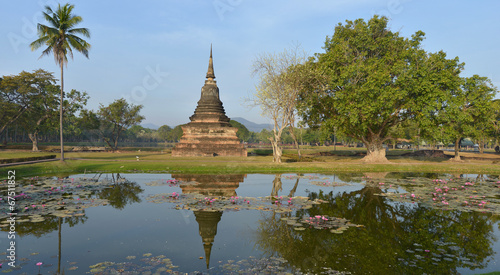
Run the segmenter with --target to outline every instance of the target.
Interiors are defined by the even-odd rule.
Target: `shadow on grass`
[[[445,158],[427,157],[417,157],[399,156],[387,156],[387,158],[389,161],[394,160],[405,160],[409,161],[410,160],[422,162],[444,162],[449,161],[449,158]]]
[[[67,154],[68,159],[69,158],[78,159],[83,159],[116,160],[135,160],[138,155],[139,157],[140,158],[146,158],[152,156],[158,156],[158,154],[156,153],[147,153],[147,154],[139,152],[140,153],[132,153],[128,152],[126,153],[71,153]]]

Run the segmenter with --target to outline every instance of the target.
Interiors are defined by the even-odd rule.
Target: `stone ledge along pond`
[[[14,210],[8,203],[8,181],[1,182],[2,196],[0,202],[0,254],[1,272],[13,274],[309,274],[481,274],[500,270],[500,222],[500,181],[498,176],[407,173],[330,174],[307,174],[190,175],[182,174],[109,174],[75,175],[63,179],[43,177],[16,180]],[[9,265],[10,224],[8,218],[15,214],[15,268]]]

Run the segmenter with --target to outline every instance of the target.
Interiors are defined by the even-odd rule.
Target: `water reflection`
[[[83,224],[88,218],[85,214],[80,216],[75,216],[62,218],[62,217],[49,216],[45,216],[43,222],[34,223],[32,222],[24,222],[16,224],[16,234],[21,237],[31,235],[35,236],[39,238],[52,232],[58,230],[58,252],[57,259],[58,257],[57,268],[57,274],[61,274],[62,242],[62,224],[68,224],[69,227],[73,227],[79,224]],[[9,232],[9,228],[2,228],[2,231]]]
[[[494,231],[500,217],[478,212],[445,211],[409,202],[396,202],[389,197],[381,196],[383,191],[378,187],[379,179],[397,178],[422,177],[423,173],[395,173],[381,174],[346,173],[335,175],[294,175],[288,174],[266,175],[228,175],[170,175],[182,183],[172,183],[168,175],[106,175],[112,178],[108,188],[98,185],[98,189],[68,188],[60,200],[69,200],[69,197],[92,199],[107,199],[112,207],[123,211],[116,211],[108,207],[88,208],[77,216],[65,217],[44,216],[44,222],[24,222],[18,224],[17,231],[25,245],[18,247],[24,254],[32,252],[26,247],[39,245],[40,255],[31,257],[32,264],[38,256],[41,261],[54,264],[54,273],[56,260],[48,258],[57,253],[57,273],[68,272],[68,262],[79,260],[80,270],[102,261],[117,262],[133,262],[138,268],[150,268],[141,256],[148,252],[169,258],[184,272],[193,272],[201,269],[214,274],[231,273],[221,263],[218,268],[214,261],[232,260],[234,267],[243,259],[260,259],[260,262],[243,261],[238,268],[252,268],[258,265],[273,266],[266,259],[278,259],[276,265],[288,272],[321,273],[326,269],[351,272],[355,274],[456,274],[497,267],[493,261],[498,247],[494,247]],[[288,217],[313,217],[317,215],[344,218],[355,224],[362,224],[362,228],[350,227],[341,234],[333,234],[328,230],[308,228],[300,232],[281,218]],[[306,196],[312,201],[319,199],[327,203],[299,206],[299,202],[288,203],[284,200],[276,199],[269,200],[268,195],[276,197]],[[217,210],[193,210],[202,244],[196,234],[196,228],[183,206],[194,208],[195,203],[201,208],[208,208]],[[171,199],[172,190],[178,192],[180,187],[183,194],[200,194],[204,196],[185,196],[182,200]],[[231,204],[228,198],[240,195],[240,200],[252,198],[251,203]],[[211,206],[202,203],[205,197],[226,197]],[[156,205],[144,199],[144,193],[159,196]],[[31,265],[23,268],[30,275],[36,266]],[[328,180],[335,184],[325,186],[316,183]],[[194,260],[202,255],[201,246],[205,254],[205,260]],[[431,174],[432,178],[450,176],[442,174]],[[364,181],[371,180],[376,184],[365,185]],[[127,256],[138,256],[134,261]],[[226,212],[222,222],[223,208]]]
[[[92,199],[94,198],[107,199],[111,207],[118,209],[122,209],[128,204],[137,203],[141,202],[139,196],[144,190],[135,182],[130,181],[119,174],[111,174],[111,185],[103,185],[103,189],[92,190],[87,194],[82,190],[67,188],[72,191],[66,191],[59,197],[46,199],[46,197],[37,202],[36,199],[44,194],[30,193],[29,199],[34,199],[33,203],[40,205],[55,200],[60,201],[61,206],[57,209],[63,212],[74,203],[70,202],[75,198],[81,198]],[[21,237],[29,236],[31,235],[40,238],[57,230],[58,237],[57,252],[57,274],[64,274],[64,269],[61,273],[62,247],[62,228],[65,223],[70,227],[84,224],[88,219],[84,209],[79,208],[81,213],[73,215],[69,214],[61,216],[59,212],[54,212],[48,215],[43,215],[43,221],[35,222],[16,222],[15,234]],[[16,216],[30,218],[29,212],[26,213],[22,212]],[[9,232],[9,227],[2,227],[1,230],[5,232]],[[100,178],[102,174],[97,174],[94,179],[96,181]],[[31,184],[37,184],[31,179],[27,182]],[[70,180],[68,177],[61,180]]]
[[[272,188],[270,196],[273,197],[280,197],[279,192],[283,191],[282,174],[276,174],[272,183]],[[294,197],[299,183],[300,178],[303,177],[303,174],[297,174],[294,186],[293,187],[290,191],[288,195],[288,197]]]
[[[322,272],[325,267],[340,271],[346,270],[358,274],[457,274],[459,268],[480,269],[485,267],[494,254],[492,244],[495,239],[493,232],[494,222],[490,215],[474,212],[444,211],[421,207],[417,205],[404,203],[394,203],[385,197],[376,195],[382,191],[374,187],[365,187],[360,190],[348,193],[321,192],[309,192],[309,198],[325,200],[330,203],[315,205],[309,209],[298,210],[295,214],[267,213],[260,222],[256,242],[258,247],[271,256],[280,256],[287,260],[293,267],[316,273]],[[359,229],[350,229],[339,235],[324,231],[310,229],[303,231],[296,231],[280,218],[291,215],[299,217],[305,216],[325,215],[345,218],[356,224],[362,224],[366,227]]]
[[[112,180],[113,184],[97,192],[97,196],[101,199],[107,199],[112,207],[118,209],[122,210],[127,204],[138,203],[142,202],[139,196],[144,191],[137,182],[130,181],[118,173],[116,176],[112,173]]]
[[[210,175],[196,174],[172,174],[172,178],[174,178],[185,183],[180,185],[183,193],[195,193],[204,195],[209,196],[223,196],[227,197],[236,196],[236,190],[239,186],[239,183],[242,183],[246,177],[246,175],[232,174]]]
[[[172,175],[172,177],[185,183],[180,185],[183,194],[191,193],[200,194],[207,196],[221,196],[226,197],[237,196],[236,190],[239,186],[240,183],[244,181],[246,175],[210,175],[185,174],[181,175]],[[217,232],[217,227],[222,217],[223,211],[212,211],[194,210],[193,212],[196,220],[199,226],[199,234],[202,239],[207,269],[209,269],[211,251]]]

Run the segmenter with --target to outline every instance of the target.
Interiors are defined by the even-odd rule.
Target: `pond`
[[[12,274],[158,274],[180,273],[201,274],[307,274],[479,274],[500,270],[500,225],[499,221],[500,183],[498,176],[402,173],[328,175],[306,174],[191,175],[163,174],[109,174],[75,175],[62,179],[40,177],[16,181],[14,210],[9,208],[7,196],[7,181],[2,182],[0,254],[1,271]],[[15,268],[11,267],[10,244],[15,239]],[[17,222],[13,232],[8,220],[13,214]]]

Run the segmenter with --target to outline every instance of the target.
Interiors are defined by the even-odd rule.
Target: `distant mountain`
[[[242,124],[250,131],[255,132],[259,132],[263,129],[271,130],[273,128],[272,124],[259,124],[252,122],[240,117],[236,117],[234,118],[230,118]]]
[[[156,130],[158,130],[159,126],[156,125],[151,123],[145,123],[140,125],[144,128],[146,128]]]

